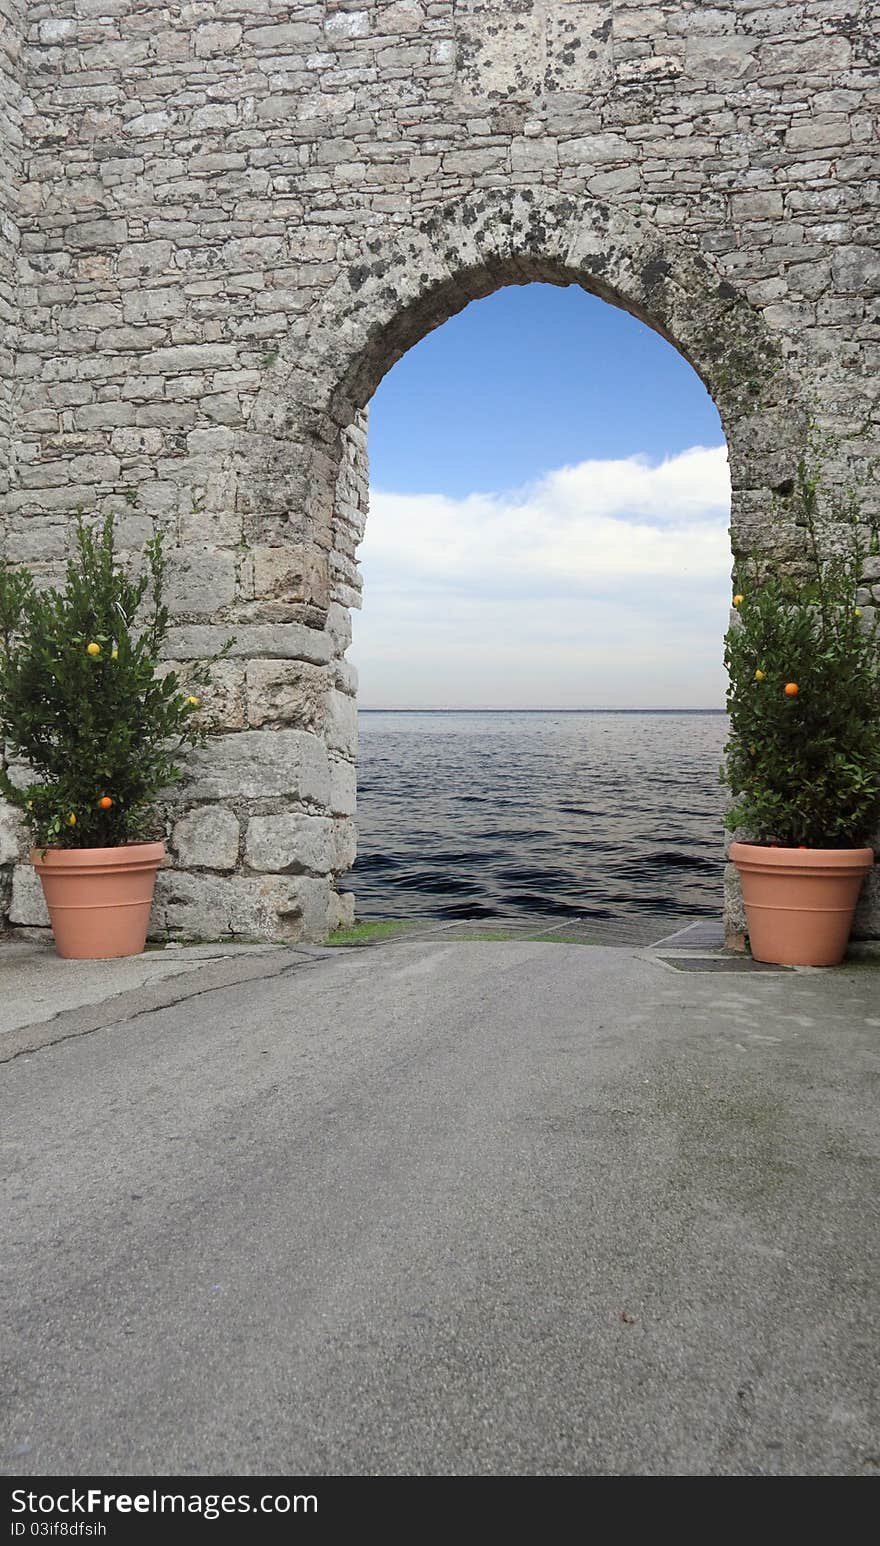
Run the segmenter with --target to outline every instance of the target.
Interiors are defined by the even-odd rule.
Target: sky
[[[723,432],[713,401],[684,357],[644,324],[578,288],[534,284],[507,288],[469,306],[410,350],[382,380],[370,406],[371,506],[360,556],[364,585],[364,610],[355,616],[351,658],[360,672],[360,707],[661,707],[720,708],[725,700],[722,642],[730,601],[729,482]]]

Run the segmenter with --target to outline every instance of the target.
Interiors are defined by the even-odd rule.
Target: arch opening
[[[399,915],[557,925],[669,933],[668,917],[720,916],[722,803],[718,772],[726,731],[721,643],[729,600],[729,494],[723,433],[712,401],[680,354],[632,318],[579,288],[503,287],[442,325],[393,366],[370,405],[371,497],[361,558],[365,597],[349,654],[359,674],[358,857],[350,880],[360,919]]]
[[[717,407],[729,451],[732,551],[765,547],[778,554],[801,548],[801,536],[773,501],[791,478],[803,447],[807,418],[778,346],[757,311],[717,272],[706,255],[633,215],[594,201],[575,201],[529,190],[486,192],[428,211],[419,221],[369,236],[360,254],[296,321],[255,402],[238,461],[238,495],[246,539],[269,552],[283,547],[296,572],[296,588],[287,590],[284,617],[320,635],[326,692],[313,720],[320,757],[327,757],[324,790],[310,805],[294,798],[293,808],[328,818],[332,825],[325,890],[303,929],[317,936],[352,912],[353,898],[338,890],[355,854],[356,675],[345,656],[351,641],[350,613],[361,597],[356,555],[367,514],[365,406],[394,361],[468,304],[506,287],[532,283],[573,284],[639,319],[673,346],[700,376]]]

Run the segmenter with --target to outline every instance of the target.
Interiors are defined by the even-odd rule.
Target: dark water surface
[[[359,722],[358,858],[347,883],[356,894],[358,916],[513,917],[529,914],[621,919],[637,913],[678,914],[691,917],[717,915],[721,905],[723,793],[718,776],[728,721],[724,713],[590,711],[586,712],[415,712],[360,711]]]

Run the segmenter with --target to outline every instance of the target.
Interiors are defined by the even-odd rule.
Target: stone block
[[[838,115],[833,117],[812,119],[804,123],[794,125],[787,132],[786,143],[790,150],[821,150],[831,148],[842,147],[849,143],[851,136],[849,126],[845,119]]]
[[[231,450],[235,440],[234,432],[225,426],[211,426],[192,430],[187,436],[187,450],[190,455],[197,456],[205,455],[212,456],[223,456]]]
[[[178,864],[186,869],[191,867],[218,870],[233,870],[238,860],[240,829],[238,818],[233,811],[225,807],[211,805],[196,808],[178,821],[173,828],[172,845],[176,851]]]
[[[248,28],[245,37],[246,45],[257,52],[295,52],[305,49],[313,50],[321,40],[321,30],[315,22],[307,21],[296,21],[258,27]]]
[[[644,57],[638,57],[621,60],[615,71],[617,79],[622,85],[631,86],[639,85],[647,87],[673,81],[682,73],[683,65],[681,57],[675,54],[655,54]]]
[[[312,629],[299,623],[249,625],[236,623],[233,627],[202,625],[181,625],[170,630],[166,650],[167,657],[179,660],[205,659],[216,653],[232,635],[231,657],[300,660],[324,665],[329,661],[330,641],[324,630]]]
[[[324,27],[329,40],[350,39],[366,37],[370,31],[370,12],[364,9],[362,10],[331,13],[325,20]]]
[[[182,344],[156,350],[142,361],[138,360],[138,369],[150,374],[170,375],[192,371],[208,371],[217,368],[227,368],[235,363],[237,352],[236,345],[227,343],[211,343],[207,344]]]
[[[245,859],[248,866],[255,871],[295,873],[310,872],[324,876],[331,870],[334,853],[334,823],[329,817],[313,816],[297,812],[283,813],[250,817],[247,829]]]
[[[725,36],[716,35],[708,37],[688,37],[685,46],[685,67],[688,77],[695,81],[716,83],[721,82],[735,84],[755,72],[755,40],[746,36]]]
[[[118,260],[118,271],[121,277],[141,277],[148,274],[164,273],[171,267],[173,250],[172,243],[167,240],[147,240],[127,244],[121,248]]]
[[[247,713],[249,725],[254,728],[270,725],[295,727],[312,732],[319,732],[323,726],[327,681],[326,669],[308,663],[273,660],[250,661],[246,669]]]
[[[357,750],[358,732],[357,707],[355,699],[332,688],[326,695],[325,733],[328,751],[337,752],[348,758],[354,759]]]
[[[201,409],[207,418],[216,422],[231,425],[240,424],[244,416],[242,399],[232,393],[217,393],[201,397]]]
[[[285,796],[327,807],[330,793],[330,779],[326,749],[317,737],[299,730],[273,729],[244,731],[212,738],[206,746],[191,753],[187,763],[187,795],[194,800],[203,801]]]
[[[164,287],[156,289],[138,289],[127,292],[123,295],[123,313],[126,321],[130,323],[150,322],[174,318],[185,314],[186,302],[182,289]]]
[[[174,663],[186,691],[192,691],[200,700],[201,706],[200,719],[214,730],[239,730],[247,728],[245,684],[245,667],[239,662],[225,660],[213,663],[205,680],[199,667],[193,668],[191,663]]]
[[[98,337],[98,347],[110,353],[119,351],[128,352],[152,350],[166,339],[167,332],[164,326],[126,326],[105,329]]]
[[[124,133],[137,138],[162,134],[170,128],[173,121],[172,114],[163,109],[134,116],[124,124]]]
[[[238,116],[238,107],[233,103],[215,103],[197,109],[191,114],[190,125],[194,131],[198,131],[229,127],[237,122]],[[230,170],[229,162],[230,158],[224,157],[225,169]]]
[[[345,874],[354,864],[357,852],[357,826],[353,819],[337,817],[334,821],[334,845],[332,869],[335,874]]]
[[[328,932],[330,933],[339,928],[348,928],[354,925],[355,919],[355,906],[356,900],[354,894],[350,892],[341,893],[331,890],[329,899],[328,922]]]
[[[631,154],[631,148],[625,136],[618,133],[605,133],[566,139],[559,146],[559,160],[562,165],[578,167],[585,173],[609,163],[626,164]]]
[[[175,548],[169,550],[169,562],[166,595],[166,601],[172,615],[209,616],[229,606],[236,596],[236,555],[229,550],[219,549],[199,551]]]
[[[328,641],[333,647],[335,655],[343,655],[351,643],[352,639],[352,624],[350,611],[347,607],[332,603],[327,609],[326,634]]]
[[[326,605],[328,584],[326,555],[310,545],[304,548],[302,544],[292,543],[283,546],[256,544],[251,548],[250,557],[253,591],[255,599],[290,601],[315,600]]]
[[[848,246],[836,252],[832,260],[831,268],[832,278],[840,290],[867,297],[877,294],[880,289],[880,251],[868,246]]]
[[[28,832],[20,812],[15,806],[0,798],[0,866],[16,862],[28,852],[29,841]]]
[[[384,34],[414,35],[419,33],[425,21],[425,12],[418,0],[396,0],[396,2],[382,7],[377,13],[376,18],[377,30]]]
[[[334,662],[333,669],[335,683],[338,689],[352,697],[356,697],[358,682],[357,668],[351,663],[343,659]]]
[[[601,171],[589,179],[587,185],[590,193],[597,197],[606,197],[611,198],[634,191],[640,186],[640,178],[637,169],[630,167]]]
[[[330,760],[329,793],[329,808],[335,816],[353,816],[356,809],[356,770],[353,763],[335,757]]]
[[[27,863],[19,863],[15,868],[13,873],[12,896],[9,914],[10,923],[15,925],[47,928],[51,926],[40,879],[31,865]]]
[[[511,147],[511,167],[514,172],[541,171],[557,167],[559,163],[559,150],[556,141],[541,139],[523,139],[514,141]]]
[[[49,45],[66,43],[75,35],[77,27],[77,21],[73,19],[52,19],[41,20],[38,27],[39,42]]]
[[[97,249],[107,247],[121,246],[126,240],[128,232],[126,222],[121,219],[100,219],[80,220],[67,229],[66,238],[70,248]]]
[[[741,888],[740,878],[735,866],[731,863],[727,863],[724,868],[724,886],[723,909],[725,938],[734,943],[733,948],[747,937],[748,930]]]
[[[197,57],[206,58],[217,55],[228,56],[236,50],[242,38],[242,25],[234,22],[210,22],[195,28],[195,52]]]
[[[232,938],[276,940],[291,943],[301,939],[318,940],[326,937],[331,909],[329,880],[310,877],[218,875],[168,870],[159,871],[151,925],[151,938],[219,939]]]
[[[616,7],[614,22],[614,39],[616,44],[639,39],[650,40],[662,34],[666,18],[663,11],[655,7],[639,5],[625,8]]]
[[[158,430],[135,428],[120,428],[112,431],[110,438],[111,449],[124,460],[130,457],[152,457],[159,453],[164,445],[162,432]]]
[[[731,208],[734,218],[738,220],[777,220],[783,217],[783,197],[780,191],[769,189],[738,194],[734,194],[731,200]]]

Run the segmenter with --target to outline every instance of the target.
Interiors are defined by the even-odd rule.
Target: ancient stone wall
[[[59,0],[27,6],[21,20],[24,156],[1,263],[20,227],[14,486],[6,499],[8,553],[52,574],[63,558],[69,514],[77,504],[122,510],[122,541],[135,548],[158,521],[173,541],[174,658],[196,660],[234,633],[214,699],[224,733],[199,756],[168,817],[174,868],[160,877],[157,932],[318,937],[351,909],[336,887],[353,856],[355,676],[344,657],[359,589],[355,553],[366,510],[365,409],[379,379],[404,350],[474,297],[533,278],[581,285],[637,314],[681,349],[713,392],[729,439],[735,544],[796,556],[802,535],[785,515],[785,496],[810,412],[837,438],[831,477],[854,480],[877,511],[877,183],[878,27],[874,4],[823,0],[640,3],[636,0],[203,0],[178,8],[153,0]],[[42,905],[26,866],[15,872],[12,922],[39,923]],[[878,928],[880,900],[875,887],[862,913],[863,928]]]
[[[14,432],[13,411],[14,383],[14,350],[18,327],[19,220],[22,201],[21,83],[21,59],[24,30],[24,12],[19,0],[0,0],[0,536],[2,532],[3,511],[11,482]],[[0,919],[7,915],[10,899],[13,863],[19,851],[19,826],[0,802]]]
[[[21,61],[24,22],[23,7],[19,0],[0,0],[0,497],[8,491],[13,439],[13,419],[12,415],[14,362],[13,343],[18,318],[17,298],[20,209],[22,205]]]

